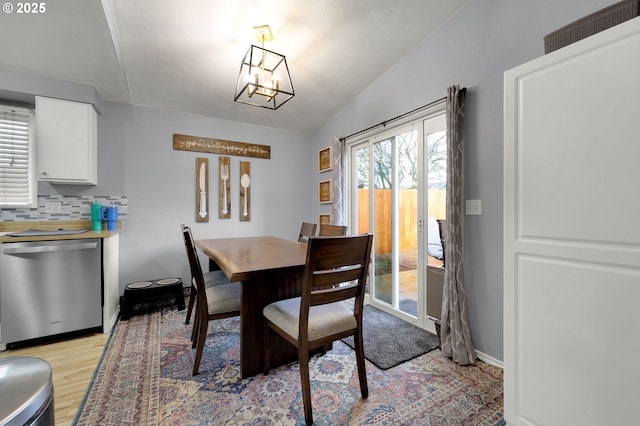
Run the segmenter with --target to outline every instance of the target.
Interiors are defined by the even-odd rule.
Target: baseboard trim
[[[120,312],[120,305],[118,305],[118,306],[114,312],[107,327],[106,323],[103,327],[103,333],[106,334],[110,334],[118,320]]]
[[[482,352],[476,350],[477,355],[480,360],[486,363],[502,369],[504,369],[504,362],[497,359]]]

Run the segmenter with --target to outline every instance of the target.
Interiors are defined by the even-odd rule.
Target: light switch
[[[481,215],[481,200],[477,199],[478,200],[466,200],[466,204],[465,207],[466,211],[466,215]]]

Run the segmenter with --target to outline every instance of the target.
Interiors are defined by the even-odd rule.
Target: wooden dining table
[[[251,377],[263,371],[263,307],[275,301],[300,296],[303,274],[306,261],[307,244],[287,240],[271,236],[259,236],[257,237],[244,237],[195,240],[195,245],[210,258],[210,269],[220,268],[229,280],[241,282],[240,337],[240,368],[242,378]],[[297,359],[296,348],[285,340],[274,335],[270,340],[271,367],[280,366]]]

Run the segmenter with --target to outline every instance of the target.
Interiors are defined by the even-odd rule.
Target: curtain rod
[[[446,100],[446,96],[441,98],[427,104],[405,113],[385,121],[380,122],[380,123],[359,131],[351,134],[347,136],[339,138],[342,142],[346,141],[346,140],[364,133],[379,127],[386,127],[387,124],[412,114],[423,109],[427,108],[444,100]],[[461,90],[466,90],[465,88]]]

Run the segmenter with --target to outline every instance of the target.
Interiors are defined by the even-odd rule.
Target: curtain
[[[464,143],[463,130],[465,97],[466,89],[461,89],[457,86],[448,87],[446,101],[447,143],[447,174],[445,250],[445,271],[443,291],[441,322],[441,347],[444,354],[460,365],[473,364],[477,356],[472,343],[468,318],[464,286],[463,259],[463,234],[464,172],[463,168],[464,160]]]
[[[343,169],[344,141],[336,137],[333,142],[332,147],[332,179],[333,183],[332,218],[332,223],[336,225],[346,225],[345,210],[345,202],[344,198],[345,190],[345,178],[343,174]]]

